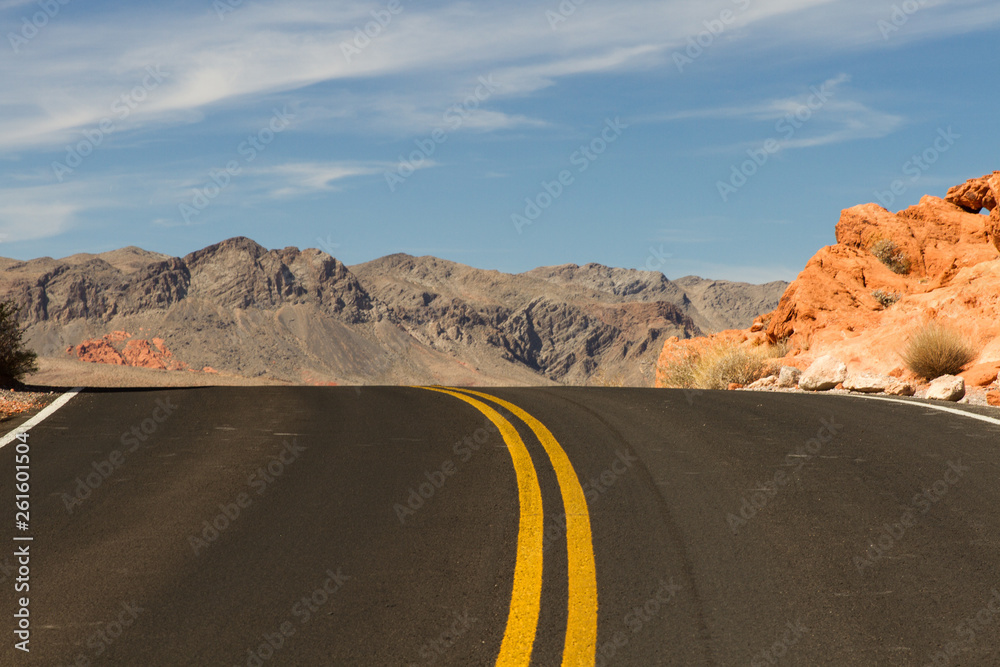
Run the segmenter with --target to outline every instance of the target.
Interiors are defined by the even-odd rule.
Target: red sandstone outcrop
[[[126,365],[124,360],[121,355],[107,339],[85,341],[74,348],[69,348],[68,353],[74,354],[82,360],[92,363],[100,363],[116,365]]]
[[[171,351],[167,348],[162,338],[152,338],[152,344],[149,340],[133,338],[131,334],[123,331],[114,331],[98,339],[88,340],[67,349],[67,353],[87,362],[130,366],[162,370],[179,370],[187,368],[187,365],[174,359]]]
[[[747,332],[724,332],[727,337],[743,338],[745,346],[787,341],[792,351],[782,363],[804,368],[820,356],[830,355],[844,362],[851,372],[864,372],[911,378],[900,356],[910,335],[927,321],[936,320],[962,333],[978,349],[978,357],[962,375],[969,386],[987,386],[995,381],[1000,367],[1000,176],[1000,171],[950,189],[945,199],[926,195],[917,205],[894,214],[873,203],[844,210],[836,227],[837,244],[820,249],[786,291],[774,312],[761,316]],[[892,242],[900,258],[909,263],[909,272],[896,273],[871,252],[878,243]],[[659,361],[662,367],[678,357],[678,346],[694,350],[703,344],[696,339],[665,344]],[[658,386],[662,386],[663,376],[658,373]]]
[[[1000,205],[1000,171],[977,179],[973,179],[962,185],[953,188],[946,194],[946,200],[972,213],[977,213],[986,208],[990,213],[987,231],[994,246],[1000,251]]]

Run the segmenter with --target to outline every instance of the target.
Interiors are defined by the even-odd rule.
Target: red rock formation
[[[953,188],[946,194],[946,200],[972,213],[979,213],[983,208],[991,212],[987,226],[987,231],[994,246],[1000,251],[1000,205],[1000,171],[977,179],[973,179],[962,185]]]
[[[114,331],[98,339],[87,340],[76,346],[67,349],[67,353],[87,362],[140,367],[161,370],[179,370],[187,368],[187,365],[174,359],[171,351],[167,348],[163,339],[153,337],[151,345],[149,340],[132,338],[131,334],[123,331]]]
[[[870,203],[843,211],[836,228],[837,244],[820,249],[788,288],[775,311],[758,318],[745,336],[747,344],[788,340],[794,352],[781,363],[801,368],[817,357],[830,353],[848,365],[850,372],[866,371],[909,378],[900,355],[913,331],[932,318],[960,332],[979,349],[979,356],[963,375],[970,386],[985,386],[995,379],[1000,360],[1000,171],[949,190],[946,200],[926,195],[917,205],[895,214]],[[872,254],[872,245],[882,240],[892,241],[911,263],[909,273],[897,274]],[[677,344],[666,344],[660,356],[661,366],[677,357]],[[878,289],[900,299],[886,308],[873,293]],[[695,348],[700,344],[693,341],[681,346]],[[981,209],[990,209],[990,217],[980,214]]]
[[[74,348],[70,348],[70,351],[83,361],[94,363],[101,363],[115,365],[126,365],[125,361],[116,349],[107,340],[99,339],[84,342]]]
[[[140,339],[134,339],[128,341],[122,353],[127,365],[148,368],[163,370],[167,370],[167,365],[163,360],[163,353],[153,348],[148,340]]]

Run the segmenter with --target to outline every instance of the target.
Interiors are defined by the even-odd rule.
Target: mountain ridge
[[[753,316],[774,308],[783,290],[781,283],[759,288],[739,283],[723,283],[719,290],[741,291],[745,313],[705,300],[704,313],[683,289],[660,273],[592,264],[543,267],[516,274],[485,270],[431,256],[415,257],[400,252],[349,267],[322,250],[290,247],[269,250],[246,237],[233,237],[177,258],[131,246],[102,253],[23,261],[0,258],[0,294],[20,304],[29,342],[43,357],[171,369],[202,370],[294,383],[471,384],[651,384],[656,354],[667,336],[692,337],[719,322],[747,325]]]

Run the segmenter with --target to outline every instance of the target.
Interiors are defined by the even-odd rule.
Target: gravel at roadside
[[[0,389],[0,421],[4,421],[22,413],[42,409],[59,395],[55,392],[26,391],[7,389]]]
[[[854,392],[840,388],[818,392],[814,391],[806,391],[796,387],[788,388],[769,387],[761,388],[749,388],[745,387],[738,390],[743,391],[753,391],[816,394],[855,395],[863,395],[858,392]],[[993,386],[985,388],[967,388],[965,397],[956,403],[962,405],[989,406],[987,395],[988,391],[997,391],[1000,387]],[[916,392],[915,398],[925,398],[926,387],[922,387]],[[867,395],[876,396],[887,396],[883,393],[875,393]]]

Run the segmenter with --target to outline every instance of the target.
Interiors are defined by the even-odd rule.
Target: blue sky
[[[949,186],[1000,168],[995,64],[1000,8],[994,0],[791,0],[464,2],[389,0],[370,2],[214,0],[117,3],[88,0],[0,0],[0,124],[0,255],[21,258],[101,251],[132,245],[179,256],[234,235],[247,235],[267,247],[320,247],[350,265],[395,252],[430,254],[479,267],[516,272],[543,265],[590,262],[756,282],[793,278],[818,248],[833,242],[833,226],[846,206],[880,199],[892,211],[913,204],[925,193],[943,196]]]

